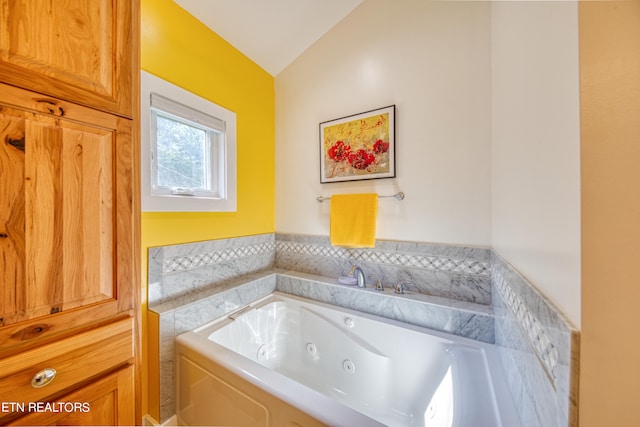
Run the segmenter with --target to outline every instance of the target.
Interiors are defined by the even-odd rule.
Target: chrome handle
[[[408,285],[412,283],[410,282],[400,282],[396,285],[394,293],[395,292],[397,294],[405,294],[405,289],[407,284]]]
[[[40,388],[45,386],[49,384],[55,377],[57,373],[55,369],[51,368],[46,369],[42,370],[35,374],[31,381],[32,387],[36,388]]]
[[[378,277],[374,275],[370,275],[369,278],[373,280],[377,280],[375,287],[375,290],[378,291],[383,291],[384,289],[384,287],[381,281]]]

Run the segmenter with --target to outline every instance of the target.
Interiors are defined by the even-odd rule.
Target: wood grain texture
[[[139,133],[139,0],[0,0],[0,273],[0,401],[21,399],[35,401],[90,402],[90,412],[13,414],[0,414],[0,424],[35,425],[135,425],[141,422],[141,355],[139,282],[140,278]],[[43,365],[50,365],[60,372],[53,382],[42,389],[33,389],[27,383]]]
[[[23,178],[25,165],[24,146],[25,132],[22,114],[12,109],[2,108],[0,112],[0,267],[4,283],[25,283],[25,260],[24,209],[24,182]],[[0,287],[0,326],[13,321],[9,317],[20,311],[25,306],[24,293],[14,286],[6,285]],[[23,141],[20,146],[14,141]]]
[[[118,312],[117,301],[112,300],[106,303],[95,304],[77,309],[61,312],[56,314],[17,323],[0,328],[0,358],[8,357],[24,351],[62,339],[123,318],[134,316],[133,310],[123,313]]]
[[[0,80],[22,87],[129,117],[133,115],[132,68],[134,52],[130,45],[133,34],[132,18],[136,3],[128,0],[67,0],[63,2],[48,0],[0,0]]]
[[[133,290],[124,289],[131,286],[133,270],[133,189],[130,177],[134,170],[131,121],[56,99],[45,99],[36,94],[0,84],[0,104],[7,103],[0,111],[0,138],[5,141],[0,152],[0,176],[4,190],[0,195],[1,227],[0,232],[8,236],[0,239],[2,269],[8,273],[0,276],[0,287],[2,294],[2,324],[6,325],[91,304],[113,300],[121,293],[120,312],[133,308]],[[118,282],[123,284],[119,293]]]
[[[93,383],[85,386],[61,398],[56,402],[87,402],[90,410],[86,412],[81,411],[54,413],[33,413],[16,419],[8,423],[8,425],[37,425],[64,426],[69,425],[74,426],[94,426],[135,425],[135,413],[133,404],[134,386],[134,366],[128,366],[120,370],[104,377]]]
[[[134,319],[129,318],[110,324],[75,336],[6,358],[0,367],[0,401],[14,401],[17,395],[21,401],[28,402],[41,401],[66,392],[80,384],[86,383],[99,376],[131,362],[133,357],[132,323]],[[36,373],[45,368],[53,368],[58,372],[52,382],[38,389],[31,386],[31,380]],[[0,414],[0,424],[5,419],[15,416]]]

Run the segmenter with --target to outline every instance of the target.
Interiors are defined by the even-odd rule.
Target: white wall
[[[405,201],[380,200],[377,237],[387,239],[492,246],[539,289],[576,324],[580,326],[580,235],[578,34],[576,2],[455,2],[367,0],[276,77],[276,231],[281,232],[327,235],[329,228],[329,203],[316,203],[315,196],[337,193],[374,191],[388,195],[400,190],[406,193]],[[397,178],[353,183],[319,184],[318,123],[390,104],[397,104]]]
[[[580,164],[578,41],[577,2],[494,2],[492,9],[492,236],[492,246],[529,280],[579,327],[580,323]]]
[[[316,195],[373,191],[381,194],[406,193],[406,200],[382,199],[379,203],[377,238],[489,246],[490,242],[491,213],[490,176],[490,57],[490,5],[483,2],[453,2],[367,0],[276,77],[276,231],[282,232],[329,235],[329,202],[317,203]],[[347,183],[319,184],[319,123],[325,121],[385,106],[397,105],[397,178]]]

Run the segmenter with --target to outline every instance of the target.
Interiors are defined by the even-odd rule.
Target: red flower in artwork
[[[328,151],[329,158],[335,161],[343,161],[347,159],[351,152],[351,146],[347,145],[342,141],[337,141]]]
[[[375,161],[375,157],[373,153],[361,149],[356,152],[348,154],[348,160],[352,167],[356,169],[360,169],[362,170],[367,168],[371,164]]]
[[[387,152],[389,148],[389,142],[383,142],[382,140],[378,140],[374,143],[373,147],[373,151],[377,154],[381,154]]]

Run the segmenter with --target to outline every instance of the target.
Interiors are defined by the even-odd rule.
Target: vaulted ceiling
[[[274,76],[285,68],[311,45],[359,5],[364,0],[173,0],[269,73]]]

